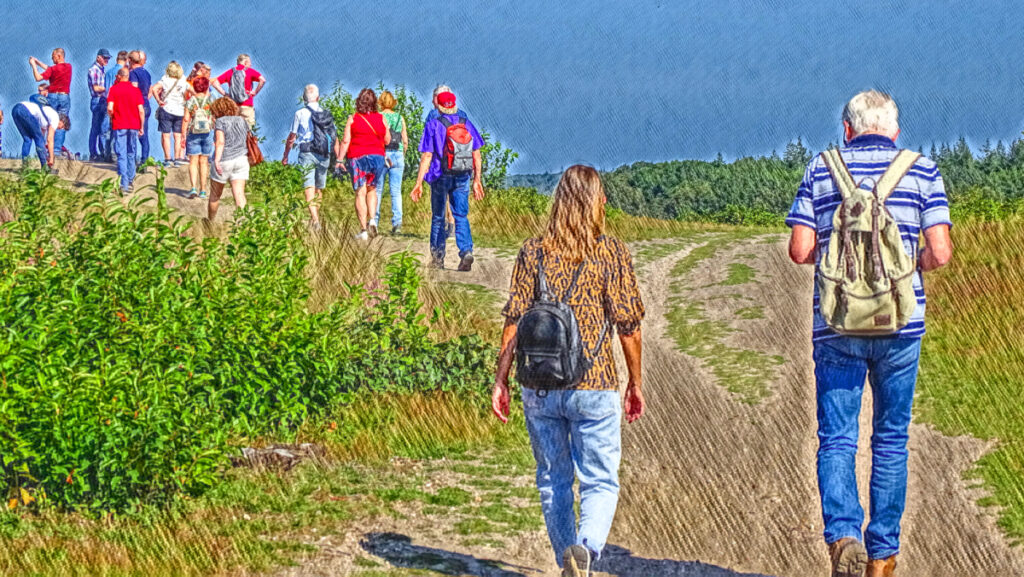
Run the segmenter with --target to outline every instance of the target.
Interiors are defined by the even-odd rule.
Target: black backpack
[[[397,151],[400,149],[402,142],[402,134],[401,130],[402,122],[401,117],[399,117],[397,130],[392,126],[388,125],[387,128],[390,135],[390,141],[385,147],[385,151]]]
[[[537,286],[538,294],[533,302],[517,323],[516,350],[517,369],[516,378],[520,384],[544,394],[549,390],[570,388],[580,383],[593,365],[607,334],[610,323],[606,321],[593,351],[587,351],[583,343],[577,319],[568,302],[576,286],[585,263],[581,263],[575,273],[563,299],[558,301],[552,299],[547,283],[544,266],[544,253],[540,252]]]
[[[317,110],[307,107],[311,114],[312,138],[310,142],[301,144],[299,148],[301,152],[308,152],[323,157],[328,157],[331,153],[331,145],[332,139],[336,137],[336,128],[333,115],[327,110]]]

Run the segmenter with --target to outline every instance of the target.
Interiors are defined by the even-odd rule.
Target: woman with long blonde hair
[[[506,318],[492,398],[492,411],[505,423],[510,411],[509,372],[516,359],[527,426],[537,466],[537,483],[550,541],[564,577],[589,576],[591,561],[600,557],[616,510],[619,489],[618,472],[621,454],[620,425],[623,409],[609,335],[617,328],[628,371],[624,408],[627,421],[632,423],[643,415],[645,404],[641,386],[641,322],[645,313],[629,251],[623,242],[605,234],[605,195],[599,173],[592,167],[577,165],[566,170],[556,188],[547,229],[540,237],[525,241],[512,272],[510,298],[502,313]],[[541,298],[567,304],[575,319],[586,362],[576,382],[531,382],[530,358],[517,351],[520,322],[538,310],[534,305]],[[577,471],[580,483],[580,517],[577,525],[572,485]]]

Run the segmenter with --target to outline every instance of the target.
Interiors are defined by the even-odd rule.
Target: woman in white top
[[[165,159],[164,165],[168,167],[185,164],[183,145],[181,137],[185,98],[186,91],[189,87],[183,76],[183,70],[177,62],[171,61],[167,67],[164,75],[159,82],[153,84],[150,90],[150,96],[156,100],[159,106],[156,115],[160,132]],[[174,142],[173,151],[171,147],[172,133]]]
[[[11,110],[11,117],[23,139],[21,156],[24,160],[29,154],[34,143],[42,168],[52,167],[54,162],[54,138],[56,130],[67,124],[66,117],[57,113],[55,109],[48,105],[45,97],[38,95],[33,95],[29,100],[18,103]]]

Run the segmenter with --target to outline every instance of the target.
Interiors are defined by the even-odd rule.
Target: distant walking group
[[[397,101],[391,91],[383,90],[379,97],[370,87],[361,90],[355,100],[355,112],[345,120],[342,136],[338,137],[334,116],[319,105],[319,87],[310,83],[303,92],[303,106],[295,114],[285,148],[282,163],[288,164],[291,151],[298,147],[298,164],[304,168],[305,197],[308,202],[312,226],[316,229],[320,225],[319,202],[326,184],[332,151],[336,160],[334,168],[349,173],[355,195],[354,208],[361,230],[355,235],[358,240],[367,241],[377,235],[383,196],[378,192],[386,182],[391,199],[392,217],[391,234],[401,234],[403,212],[402,183],[409,140],[406,120],[396,111]],[[431,266],[444,269],[447,238],[454,232],[459,252],[458,271],[470,271],[474,262],[472,234],[468,218],[470,188],[477,201],[483,198],[481,149],[484,143],[480,134],[464,112],[458,109],[455,95],[448,86],[440,85],[433,93],[434,108],[427,114],[419,147],[421,159],[411,198],[417,203],[423,195],[423,182],[430,183],[432,216],[430,239]]]
[[[91,118],[88,145],[89,162],[116,162],[120,189],[124,195],[132,192],[137,170],[150,159],[149,121],[152,115],[152,100],[157,104],[156,118],[166,167],[179,166],[188,161],[192,187],[189,196],[207,198],[206,183],[209,177],[212,195],[218,197],[228,182],[239,206],[245,206],[244,185],[249,172],[238,167],[238,150],[247,151],[246,142],[256,121],[253,100],[267,82],[262,74],[252,68],[250,58],[243,54],[238,57],[236,66],[211,79],[210,66],[197,61],[186,79],[181,65],[173,60],[168,64],[162,77],[155,84],[147,68],[147,54],[140,50],[118,52],[115,62],[108,49],[100,49],[87,73]],[[72,65],[65,61],[65,50],[58,48],[51,54],[52,66],[32,56],[29,61],[35,81],[40,82],[37,93],[11,108],[11,117],[23,139],[21,158],[28,157],[34,144],[42,168],[52,168],[55,159],[63,154],[70,157],[63,145],[70,125]],[[228,100],[219,105],[209,97],[211,87]],[[217,203],[211,196],[209,214],[215,216]],[[242,122],[231,121],[228,116],[238,116]]]
[[[815,370],[819,446],[817,472],[827,549],[833,577],[892,577],[895,573],[907,487],[907,439],[924,328],[925,294],[922,273],[945,265],[952,256],[949,207],[941,176],[935,162],[894,145],[899,133],[898,110],[890,95],[868,90],[853,97],[843,110],[845,146],[815,156],[807,167],[786,222],[793,228],[788,251],[794,263],[815,265],[812,345]],[[536,480],[550,542],[564,577],[588,577],[604,549],[617,506],[621,449],[620,424],[622,412],[631,423],[646,412],[642,383],[640,326],[644,312],[628,248],[605,234],[604,192],[596,170],[575,165],[565,171],[555,191],[548,226],[540,236],[525,242],[513,269],[492,401],[493,413],[507,423],[511,398],[509,380],[513,366],[522,390],[523,409],[537,467]],[[867,380],[874,397],[869,523],[860,502],[855,469],[862,391]],[[618,331],[629,377],[624,392],[620,392],[608,336]],[[578,504],[572,488],[579,481]]]

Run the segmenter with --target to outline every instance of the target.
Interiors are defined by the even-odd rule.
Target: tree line
[[[637,162],[604,173],[604,182],[610,205],[634,215],[673,220],[718,222],[727,224],[766,225],[781,224],[790,206],[806,166],[814,155],[799,138],[788,143],[781,156],[774,150],[770,156],[746,157],[726,163],[720,155],[714,161],[684,160],[653,163]],[[953,144],[945,143],[920,151],[936,161],[943,176],[954,216],[992,220],[1020,212],[1024,206],[1024,139],[1017,139],[1007,145],[1000,141],[993,145],[988,141],[975,153],[963,137]],[[558,174],[513,175],[510,180],[513,185],[535,187],[542,193],[550,193],[557,183]]]

